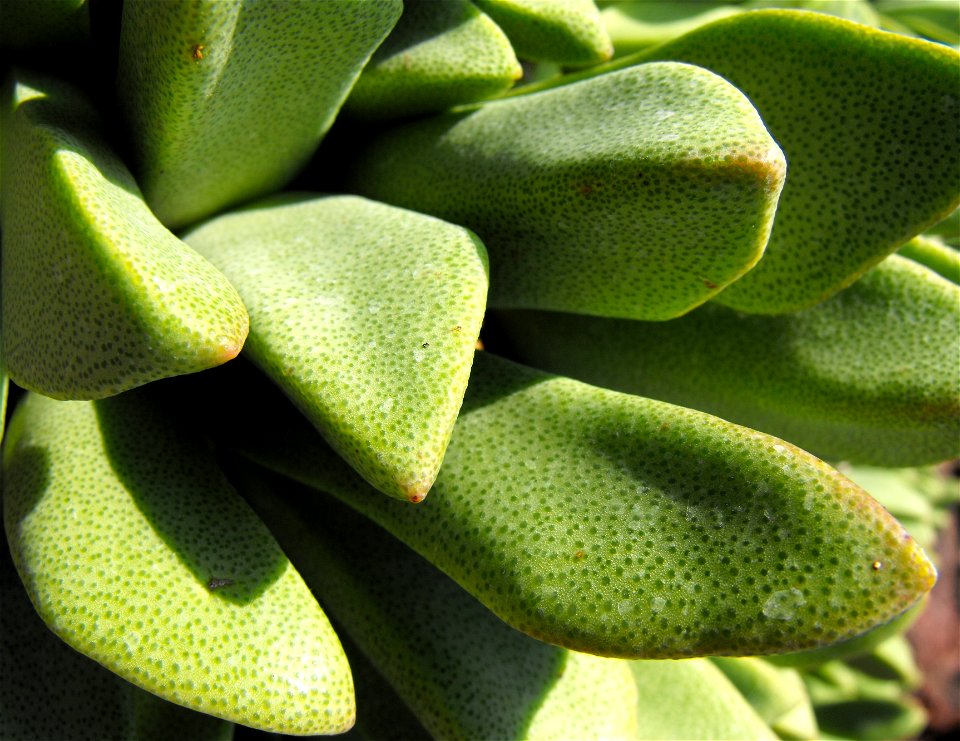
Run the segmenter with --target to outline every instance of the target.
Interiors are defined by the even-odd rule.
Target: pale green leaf
[[[40,616],[64,642],[136,685],[180,705],[260,729],[301,734],[336,733],[353,725],[354,703],[349,668],[338,641],[319,606],[268,531],[222,476],[204,442],[185,430],[174,429],[161,409],[137,391],[98,402],[59,402],[31,394],[19,404],[4,447],[4,521],[15,565]]]
[[[486,253],[478,239],[465,229],[419,214],[355,197],[284,196],[213,220],[184,237],[188,243],[223,270],[239,291],[250,312],[251,330],[245,352],[296,403],[332,446],[375,486],[391,496],[418,501],[424,498],[436,475],[463,397],[484,312],[487,286]]]

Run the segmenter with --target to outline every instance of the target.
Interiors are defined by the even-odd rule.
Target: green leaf
[[[772,740],[778,738],[735,687],[713,663],[706,659],[691,659],[680,661],[636,661],[631,664],[637,688],[638,739],[661,739],[668,741],[679,739],[743,739]]]
[[[202,370],[229,360],[239,352],[247,333],[247,313],[235,290],[218,270],[166,230],[147,208],[130,173],[103,140],[97,115],[87,100],[70,85],[20,71],[10,78],[3,96],[3,134],[2,262],[3,361],[12,380],[21,386],[57,398],[87,399],[104,397],[164,377]]]
[[[233,726],[221,720],[174,705],[136,687],[76,652],[48,630],[31,605],[11,560],[5,537],[0,533],[0,640],[0,737],[8,741],[46,739],[124,739],[135,740],[183,738],[201,741],[229,741],[233,735]]]
[[[345,104],[345,111],[355,117],[366,119],[392,119],[418,114],[439,112],[456,105],[474,102],[507,91],[523,73],[508,39],[493,21],[468,0],[447,0],[440,4],[433,0],[406,0],[403,13],[396,26],[365,67]]]
[[[743,12],[739,6],[728,2],[650,2],[646,0],[616,2],[601,9],[601,18],[614,46],[614,54],[618,57],[660,44],[685,34],[704,24]]]
[[[506,622],[536,638],[575,650],[620,657],[670,657],[786,651],[830,643],[861,632],[907,609],[934,583],[934,568],[898,524],[873,499],[834,470],[790,444],[695,411],[601,389],[518,366],[481,351],[476,358],[468,392],[431,497],[416,506],[388,499],[369,487],[327,447],[306,422],[247,378],[233,388],[226,366],[197,386],[190,404],[199,404],[206,418],[216,418],[227,441],[264,465],[339,497],[383,526],[457,581]],[[247,400],[241,413],[230,413],[239,392]]]
[[[955,46],[960,44],[960,16],[955,5],[949,0],[876,0],[877,10],[883,15],[885,20],[893,20],[919,35],[935,41]]]
[[[300,570],[313,591],[435,738],[484,739],[541,739],[631,738],[635,731],[635,691],[627,662],[578,654],[537,641],[507,626],[452,580],[367,519],[292,482],[267,478],[248,465],[239,467],[234,478]]]
[[[544,93],[491,102],[465,112],[437,117],[389,131],[365,147],[350,176],[355,190],[376,199],[437,216],[476,230],[491,255],[491,304],[663,320],[688,311],[743,274],[762,256],[785,172],[783,158],[747,99],[719,77],[688,65],[652,63]]]
[[[960,343],[960,288],[932,272],[903,258],[891,257],[855,284],[828,301],[804,312],[774,317],[745,315],[712,303],[669,323],[637,322],[529,312],[513,312],[500,318],[514,353],[523,362],[602,386],[695,408],[783,438],[824,458],[887,466],[920,465],[942,461],[960,453],[960,376],[955,372]]]
[[[4,520],[15,565],[41,618],[66,643],[138,686],[185,707],[261,729],[301,734],[337,733],[353,725],[354,705],[349,667],[327,619],[266,528],[224,479],[202,439],[171,426],[164,414],[139,391],[98,402],[58,402],[33,394],[22,400],[14,416],[4,449]]]
[[[610,58],[613,48],[593,0],[566,0],[559,2],[552,0],[474,0],[475,4],[488,14],[506,33],[519,57],[532,61],[555,62],[571,66],[594,64]]]
[[[391,496],[418,502],[425,496],[436,476],[463,398],[484,311],[487,285],[485,250],[476,237],[464,229],[427,216],[354,197],[311,198],[285,196],[212,221],[185,236],[187,242],[223,270],[238,289],[250,312],[251,330],[245,353],[285,391],[327,439],[370,483]]]
[[[88,41],[90,33],[90,14],[88,0],[34,0],[24,1],[12,0],[0,3],[0,48],[3,52],[36,49],[48,51],[67,45],[79,44]]]
[[[119,56],[118,97],[135,148],[138,180],[152,209],[171,229],[187,225],[236,203],[272,193],[288,182],[309,159],[334,119],[365,63],[395,24],[402,10],[402,1],[265,3],[252,0],[225,2],[218,0],[131,0],[124,4]]]
[[[723,293],[719,300],[728,306],[749,312],[780,313],[809,307],[847,286],[900,245],[950,213],[960,202],[960,95],[957,88],[958,52],[940,45],[895,35],[829,16],[800,11],[769,10],[746,13],[720,20],[664,45],[618,61],[615,66],[660,60],[682,61],[708,68],[731,82],[750,99],[786,156],[789,171],[764,259],[753,271]]]
[[[817,715],[823,739],[849,739],[857,741],[891,741],[897,739],[915,738],[926,727],[928,718],[922,706],[914,699],[906,696],[895,700],[858,700],[818,706]]]
[[[908,242],[897,251],[900,255],[919,263],[936,272],[956,284],[960,284],[960,251],[945,244],[937,238],[921,235]]]
[[[776,667],[761,659],[753,657],[732,658],[718,657],[712,660],[756,711],[762,720],[782,738],[805,739],[816,739],[818,731],[812,705],[802,679],[795,670]]]

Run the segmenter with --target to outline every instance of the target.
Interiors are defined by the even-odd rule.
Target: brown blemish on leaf
[[[191,49],[191,55],[194,60],[198,62],[204,59],[204,53],[205,45],[201,44],[194,44]]]
[[[208,591],[215,591],[219,589],[233,585],[233,580],[229,578],[219,577],[211,577],[207,584]]]

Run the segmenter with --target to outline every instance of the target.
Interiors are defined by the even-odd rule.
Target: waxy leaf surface
[[[10,78],[3,96],[3,196],[0,211],[3,233],[2,279],[3,361],[10,376],[18,385],[57,398],[87,399],[104,397],[165,377],[198,371],[228,361],[240,351],[248,329],[247,314],[239,297],[224,275],[163,227],[144,202],[131,174],[102,139],[97,116],[88,101],[72,87],[47,78],[21,72]]]
[[[467,396],[431,496],[418,506],[390,500],[368,486],[328,448],[308,424],[259,388],[245,392],[251,404],[242,415],[229,413],[230,402],[214,406],[229,442],[265,465],[339,497],[369,516],[448,574],[509,624],[539,639],[589,653],[625,657],[670,657],[788,651],[833,642],[859,633],[904,611],[932,586],[936,573],[923,553],[882,507],[835,470],[790,444],[696,411],[606,390],[525,368],[482,352],[476,357]],[[224,379],[233,369],[224,367],[204,386],[199,394],[212,404],[214,394],[237,398]]]
[[[806,308],[841,290],[909,239],[949,214],[960,202],[960,87],[956,84],[960,55],[949,47],[880,31],[817,12],[768,10],[741,14],[712,23],[673,41],[617,62],[621,64],[665,60],[688,62],[709,69],[727,79],[750,99],[787,158],[789,171],[764,259],[753,271],[721,294],[720,302],[740,310],[761,313],[780,313]]]
[[[125,115],[136,154],[138,180],[151,207],[165,224],[175,229],[215,213],[227,206],[274,192],[288,182],[307,161],[330,126],[364,65],[401,15],[402,0],[378,0],[374,2],[303,2],[240,0],[132,0],[124,4],[119,53],[118,100]]]
[[[960,378],[956,369],[960,349],[960,289],[937,274],[903,258],[892,256],[848,289],[810,310],[782,316],[746,315],[712,303],[670,323],[639,322],[531,312],[510,312],[501,323],[518,360],[590,383],[695,408],[783,438],[823,458],[890,466],[910,466],[938,462],[960,454]]]
[[[476,4],[496,21],[508,36],[519,57],[533,61],[555,62],[574,66],[592,64],[609,59],[614,51],[594,0],[566,0],[559,2],[552,0],[473,0]]]
[[[462,401],[485,308],[487,282],[485,249],[469,231],[424,215],[354,197],[311,198],[286,196],[215,220],[186,235],[187,241],[226,273],[240,293],[251,315],[251,333],[245,352],[296,403],[330,443],[374,486],[394,497],[419,501],[425,496],[435,478]]]
[[[277,537],[321,602],[391,684],[435,739],[600,739],[633,737],[636,729],[634,688],[628,662],[583,655],[541,643],[509,627],[448,577],[375,524],[344,505],[287,480],[258,476],[248,463],[237,471],[241,490]]]
[[[373,140],[351,171],[351,187],[373,198],[427,213],[474,229],[491,254],[491,305],[549,309],[610,316],[651,319],[672,319],[708,299],[755,264],[764,250],[784,176],[784,159],[748,100],[721,78],[689,65],[651,63],[553,90],[487,103],[463,113],[452,113],[399,127]]]
[[[0,653],[0,736],[7,741],[36,741],[40,739],[69,739],[76,741],[116,739],[165,741],[176,737],[200,741],[227,741],[233,737],[233,725],[214,717],[188,710],[159,698],[129,683],[71,648],[50,631],[34,610],[12,563],[5,536],[0,533]]]
[[[455,105],[478,101],[509,89],[523,73],[508,39],[497,25],[468,0],[447,0],[440,4],[433,0],[406,0],[403,13],[395,28],[375,53],[353,87],[344,110],[352,116],[367,119],[388,119],[442,111]]]
[[[98,402],[58,402],[33,394],[20,402],[4,447],[4,521],[15,565],[40,616],[62,640],[127,680],[176,704],[261,729],[294,734],[337,733],[353,725],[354,703],[349,668],[338,641],[320,607],[262,523],[226,481],[202,440],[170,425],[165,415],[138,391]]]

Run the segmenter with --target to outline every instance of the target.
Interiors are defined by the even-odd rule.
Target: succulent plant
[[[930,466],[960,454],[959,57],[953,16],[924,3],[745,2],[706,8],[581,0],[13,0],[2,4],[0,130],[0,393],[4,442],[0,734],[4,738],[219,738],[346,733],[365,738],[858,738],[914,735],[926,717],[909,695],[918,678],[903,636],[937,577],[929,551],[955,494]]]

